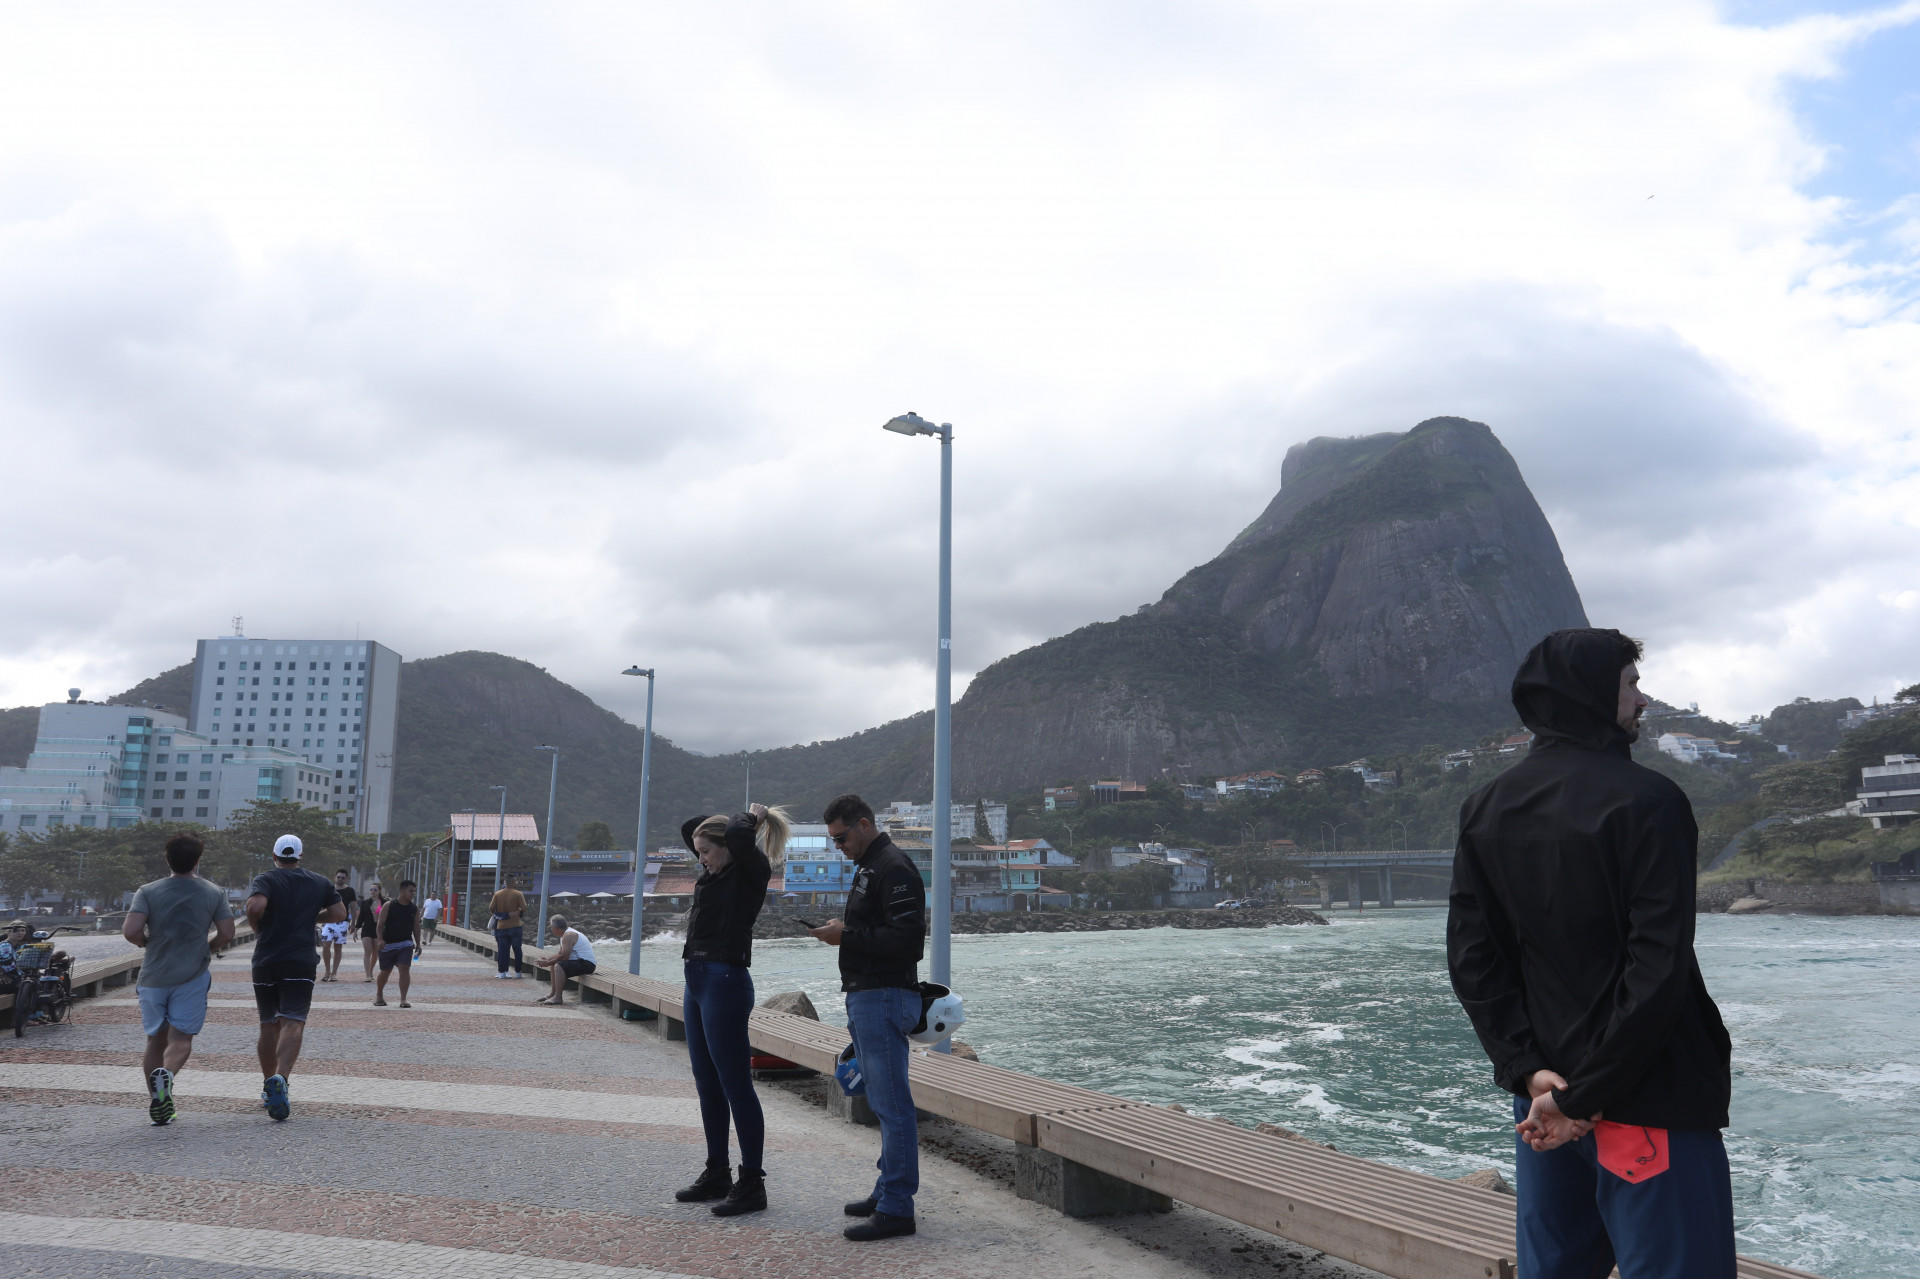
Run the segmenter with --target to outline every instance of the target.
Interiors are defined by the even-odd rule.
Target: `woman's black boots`
[[[696,1202],[726,1198],[734,1188],[729,1167],[725,1164],[716,1165],[709,1163],[693,1184],[676,1192],[675,1197],[678,1202]],[[762,1206],[764,1206],[764,1193],[762,1192]]]
[[[725,1217],[766,1210],[767,1204],[763,1170],[749,1169],[743,1166],[723,1202],[714,1204],[710,1210],[714,1216]]]

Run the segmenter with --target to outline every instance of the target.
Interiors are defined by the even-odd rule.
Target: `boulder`
[[[1732,902],[1727,908],[1727,914],[1740,915],[1754,913],[1769,909],[1775,904],[1770,900],[1758,897],[1743,897]]]
[[[976,1062],[980,1060],[975,1048],[958,1039],[951,1041],[951,1055],[954,1057]]]
[[[776,994],[761,1002],[760,1007],[767,1010],[791,1014],[816,1021],[820,1020],[816,1010],[807,994],[802,991],[794,991]]]
[[[1454,1179],[1457,1183],[1509,1195],[1515,1195],[1513,1187],[1507,1183],[1501,1173],[1494,1169],[1480,1169]]]
[[[1338,1150],[1335,1146],[1313,1140],[1284,1127],[1268,1122],[1263,1122],[1255,1126],[1254,1131],[1261,1134],[1274,1136],[1329,1150]]]

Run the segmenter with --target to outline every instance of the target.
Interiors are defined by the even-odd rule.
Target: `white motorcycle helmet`
[[[933,1045],[951,1037],[967,1019],[961,998],[944,985],[922,982],[920,986],[923,1010],[921,1019],[909,1036],[913,1041]]]

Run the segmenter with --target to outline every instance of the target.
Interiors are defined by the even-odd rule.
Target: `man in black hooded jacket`
[[[1449,964],[1454,988],[1494,1066],[1494,1081],[1515,1095],[1519,1271],[1531,1279],[1606,1275],[1617,1261],[1623,1279],[1732,1279],[1735,1273],[1730,1173],[1719,1131],[1729,1123],[1730,1041],[1693,952],[1697,832],[1689,801],[1674,782],[1630,759],[1647,699],[1638,689],[1639,642],[1608,629],[1556,631],[1534,647],[1515,674],[1511,700],[1536,739],[1526,759],[1468,797],[1461,810],[1448,925]]]

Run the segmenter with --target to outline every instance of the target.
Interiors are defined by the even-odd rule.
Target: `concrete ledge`
[[[837,1082],[828,1087],[826,1107],[829,1113],[846,1122],[869,1127],[878,1127],[878,1119],[864,1096],[849,1096],[842,1091]]]
[[[1080,1164],[1052,1152],[1021,1143],[1016,1146],[1016,1195],[1076,1218],[1172,1211],[1172,1201],[1169,1197]]]

